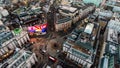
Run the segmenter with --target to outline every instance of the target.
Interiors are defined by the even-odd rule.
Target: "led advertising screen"
[[[28,27],[28,31],[31,32],[46,32],[47,28],[47,24],[43,24],[41,25],[37,25]]]

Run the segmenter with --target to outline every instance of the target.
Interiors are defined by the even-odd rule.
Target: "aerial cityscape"
[[[120,68],[120,0],[0,0],[0,68]]]

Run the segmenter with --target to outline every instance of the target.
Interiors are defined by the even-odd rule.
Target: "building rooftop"
[[[4,25],[0,25],[0,31],[6,30],[6,27]]]
[[[0,14],[5,17],[9,15],[9,14],[8,10],[4,9],[2,10],[0,10]]]
[[[104,65],[100,65],[100,68],[115,68],[115,65],[119,62],[118,58],[119,60],[118,56],[119,58],[119,49],[118,38],[118,34],[116,30],[108,28],[107,30],[106,28],[106,35],[104,36],[108,37],[104,39],[107,39],[103,42],[106,42],[105,47],[105,51],[103,53],[103,58],[101,60],[101,64],[105,64]],[[111,39],[110,40],[110,38],[111,38]]]
[[[106,43],[108,44],[106,44],[105,53],[108,54],[116,54],[117,50],[116,45]]]
[[[111,56],[106,56],[102,58],[101,59],[100,68],[114,68],[115,64],[115,60],[113,55]]]
[[[23,17],[28,16],[28,13],[24,12],[23,13],[19,15],[19,17]]]
[[[72,49],[72,53],[75,54],[79,55],[79,57],[86,59],[90,58],[89,57],[89,55],[79,51],[80,50]]]
[[[94,26],[94,24],[90,23],[89,22],[85,28],[84,32],[90,34],[92,33]]]
[[[19,31],[17,32],[15,33],[17,34],[14,33],[16,40],[18,40],[22,37],[26,35],[28,33],[25,31],[21,31],[21,29],[19,33]]]
[[[97,35],[97,31],[98,31],[99,25],[98,25],[94,23],[92,24],[92,26],[89,26],[89,23],[84,27],[84,32],[83,32],[79,34],[79,36],[78,38],[77,41],[80,41],[81,43],[87,43],[88,44],[89,43],[89,45],[93,46],[93,44]],[[89,26],[89,29],[87,28]],[[89,30],[89,29],[91,29]],[[88,29],[88,30],[87,29]]]
[[[69,41],[71,41],[80,47],[84,48],[82,49],[87,49],[88,51],[93,52],[93,48],[96,36],[97,36],[98,26],[97,24],[95,28],[95,24],[89,23],[84,27],[79,29],[77,29],[73,30],[69,37],[68,38]],[[91,26],[88,25],[91,24],[93,25]],[[90,27],[88,28],[87,29],[88,26]],[[88,29],[90,30],[87,30]]]
[[[20,14],[26,11],[26,8],[25,7],[21,7],[13,11],[13,13]]]
[[[114,60],[115,62],[114,56],[111,56],[109,57],[108,68],[114,68]]]
[[[107,17],[111,18],[113,16],[113,12],[108,10],[102,10],[99,12],[99,16]]]
[[[83,43],[80,41],[76,41],[76,44],[81,47],[85,49],[87,49],[91,51],[93,51],[93,47],[92,47],[90,42]]]
[[[68,37],[67,39],[75,42],[77,39],[80,33],[84,31],[84,29],[80,28],[82,29],[76,29],[78,28],[74,29]]]
[[[69,17],[65,17],[67,18],[58,19],[58,20],[57,24],[62,23],[64,23],[70,21],[72,19]]]
[[[114,0],[108,0],[110,1],[106,1],[107,6],[108,5],[115,6],[119,6],[120,8],[120,4],[119,0],[118,1]]]
[[[82,55],[80,56],[90,60],[91,61],[92,61],[91,58],[94,52],[94,48],[93,50],[94,46],[96,47],[98,45],[94,45],[94,44],[96,40],[95,39],[98,33],[99,25],[97,23],[93,22],[94,23],[85,23],[82,25],[81,25],[80,29],[79,27],[73,30],[70,34],[67,39],[68,44],[69,42],[68,46],[69,44],[68,48],[70,46],[71,47],[73,51],[71,51],[75,53],[73,54],[77,54]]]
[[[118,44],[118,35],[117,31],[112,29],[108,29],[107,40],[107,41],[112,42]]]
[[[110,20],[108,23],[107,27],[117,31],[119,32],[120,30],[120,21],[118,20]]]
[[[85,4],[81,2],[72,2],[72,5],[71,6],[76,8],[79,9],[85,9]]]
[[[70,6],[60,6],[60,9],[65,10],[66,10],[72,13],[76,11],[78,9]]]
[[[82,45],[82,44],[77,45],[73,44],[76,46],[71,46],[75,49],[88,55],[91,55],[93,52],[93,48],[88,46],[87,44]]]
[[[118,46],[118,63],[120,63],[120,46]]]
[[[120,6],[118,7],[119,6],[114,6],[112,11],[116,12],[120,12]]]
[[[93,22],[97,20],[98,18],[98,13],[96,12],[94,13],[89,15],[87,18],[89,22]]]
[[[5,65],[3,64],[7,61],[17,53],[18,52],[14,50],[10,50],[4,54],[0,56],[0,67]]]
[[[4,61],[3,65],[0,66],[2,67],[6,64],[8,64],[4,67],[11,67],[12,64],[12,67],[15,67],[16,62],[18,67],[21,63],[26,61],[33,53],[29,51],[21,50],[15,54],[9,59],[5,62]],[[18,62],[19,62],[19,63],[18,64]]]
[[[108,68],[108,57],[104,57],[102,58],[101,59],[100,68]]]
[[[21,17],[32,15],[33,15],[37,14],[42,13],[42,12],[40,7],[30,8],[32,7],[25,8],[27,7],[21,7],[13,11],[14,14],[16,14]]]
[[[14,37],[12,36],[14,36],[12,32],[0,32],[0,43],[3,43],[12,38]]]
[[[97,6],[98,8],[102,2],[102,0],[83,0],[84,3],[91,3]]]

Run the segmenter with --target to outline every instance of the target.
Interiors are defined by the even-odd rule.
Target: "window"
[[[16,67],[19,65],[18,60],[15,64]]]
[[[12,41],[16,44],[14,45],[18,45],[18,43],[16,39],[15,39]]]
[[[19,63],[22,63],[23,59],[22,57],[19,61]]]
[[[0,51],[0,56],[4,55],[3,54],[1,50]]]
[[[4,55],[5,53],[5,52],[2,48],[1,51]]]
[[[24,57],[25,56],[21,57],[21,61],[24,61]]]
[[[5,45],[4,50],[6,52],[8,52],[8,49]]]
[[[16,68],[16,66],[14,65],[10,68]]]
[[[34,65],[30,60],[31,67],[33,65]]]
[[[19,61],[16,62],[19,64],[23,63],[22,62],[20,58]]]
[[[11,42],[11,44],[15,47],[16,46],[14,42]]]
[[[1,68],[5,68],[10,64],[6,63],[4,64],[3,64]]]
[[[14,46],[10,43],[9,45],[8,43],[8,48],[10,49],[14,49]]]

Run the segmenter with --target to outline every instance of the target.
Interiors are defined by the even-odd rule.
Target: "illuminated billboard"
[[[43,33],[47,31],[47,24],[40,24],[42,25],[37,25],[28,27],[28,31],[31,32],[42,32]]]

